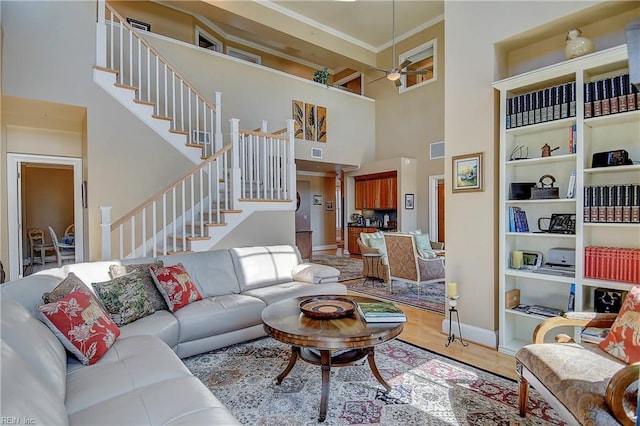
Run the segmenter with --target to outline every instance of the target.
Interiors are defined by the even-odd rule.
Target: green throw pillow
[[[384,238],[369,238],[369,247],[376,249],[379,249],[381,253],[385,255],[387,254],[386,249],[385,241]]]
[[[416,243],[416,247],[418,251],[425,250],[432,250],[432,248],[429,234],[424,234],[420,233],[422,234],[414,234],[414,238]]]
[[[92,284],[93,287],[111,318],[118,326],[122,326],[141,318],[152,314],[154,310],[149,299],[148,299],[140,276],[132,272],[132,273],[116,278],[110,281]]]

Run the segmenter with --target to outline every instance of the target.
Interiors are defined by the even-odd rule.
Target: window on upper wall
[[[402,93],[408,90],[433,82],[437,80],[437,40],[434,39],[409,51],[399,55],[399,63],[403,63],[406,59],[412,62],[404,69],[407,71],[420,71],[420,74],[401,75],[402,86],[399,87],[399,92]]]
[[[214,37],[198,26],[195,26],[195,43],[200,47],[217,52],[222,52],[223,43],[219,40]]]
[[[257,55],[235,48],[231,47],[227,47],[226,51],[227,55],[240,59],[257,64],[261,64],[261,56]]]

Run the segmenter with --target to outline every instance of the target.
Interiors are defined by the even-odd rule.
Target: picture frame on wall
[[[327,201],[325,207],[327,212],[328,211],[333,211],[334,209],[334,203],[331,201]]]
[[[150,32],[151,28],[151,24],[147,23],[131,18],[127,17],[126,19],[129,24],[134,28],[136,29]]]
[[[469,154],[456,156],[452,156],[452,192],[466,192],[483,191],[483,152]]]
[[[409,210],[414,209],[414,194],[405,194],[405,209]]]
[[[313,195],[313,205],[322,205],[322,195]]]

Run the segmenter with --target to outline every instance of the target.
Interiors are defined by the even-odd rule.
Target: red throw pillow
[[[633,286],[624,300],[619,313],[614,322],[608,335],[599,345],[599,347],[615,357],[629,364],[640,361],[640,286]]]
[[[84,364],[92,365],[100,359],[114,343],[121,331],[100,305],[95,297],[83,291],[74,291],[57,301],[38,306],[45,323],[49,327],[68,350],[72,353]]]
[[[202,299],[200,292],[181,263],[164,267],[150,266],[151,275],[170,309],[173,312],[191,303]]]

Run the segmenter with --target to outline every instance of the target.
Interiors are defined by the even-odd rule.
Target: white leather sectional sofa
[[[238,248],[151,258],[79,263],[44,271],[0,286],[1,348],[1,386],[0,417],[16,424],[78,424],[83,425],[208,424],[224,425],[239,424],[233,416],[198,379],[193,376],[179,359],[265,335],[260,312],[269,304],[289,297],[347,293],[346,286],[337,282],[339,270],[327,266],[303,264],[297,248],[290,246],[267,246]],[[148,263],[161,259],[166,266],[182,263],[203,297],[174,312],[160,310],[121,327],[119,336],[103,357],[92,365],[83,365],[63,347],[60,341],[40,319],[37,306],[43,304],[42,294],[53,290],[71,271],[87,285],[110,280],[109,267],[114,264],[133,264]]]

